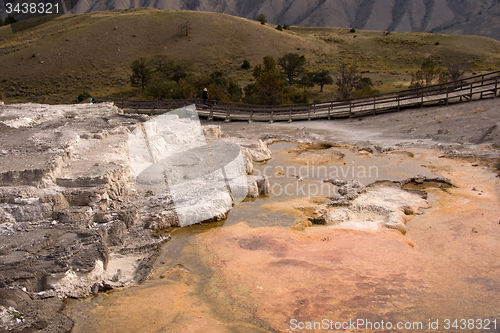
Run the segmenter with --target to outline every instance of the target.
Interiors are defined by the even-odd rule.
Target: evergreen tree
[[[263,14],[259,14],[256,18],[255,20],[260,22],[263,26],[267,21],[266,16]]]
[[[17,22],[17,20],[13,17],[9,15],[9,16],[6,17],[4,21],[4,25],[12,24],[13,23]]]
[[[301,78],[301,79],[297,81],[297,85],[302,88],[303,88],[304,92],[305,92],[310,88],[314,87],[314,73],[304,73]]]
[[[330,72],[327,70],[323,70],[319,72],[315,72],[312,79],[314,83],[318,84],[320,87],[320,92],[323,92],[323,88],[325,84],[333,84],[333,79],[330,75]]]
[[[151,76],[151,71],[148,66],[144,58],[140,58],[139,60],[135,60],[131,65],[132,74],[130,77],[130,81],[133,86],[140,86],[144,92],[145,87],[149,81]]]
[[[241,68],[247,70],[245,69],[250,69],[251,67],[250,62],[246,59],[245,59],[242,64],[241,67]]]
[[[295,53],[287,53],[282,57],[278,59],[278,63],[283,70],[285,76],[286,76],[289,85],[293,85],[295,78],[304,71],[304,66],[306,62],[305,57]]]
[[[285,82],[281,77],[281,75],[272,56],[265,56],[263,59],[263,64],[259,65],[254,68],[253,75],[256,80],[256,82],[245,87],[245,101],[252,104],[273,105],[281,104],[286,101],[285,86]]]

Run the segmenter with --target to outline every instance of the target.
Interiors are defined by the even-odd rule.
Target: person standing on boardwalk
[[[204,88],[202,94],[202,96],[204,108],[206,108],[207,103],[208,105],[208,100],[209,96],[207,88]]]

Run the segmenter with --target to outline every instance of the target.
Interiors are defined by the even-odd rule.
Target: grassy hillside
[[[294,28],[280,32],[272,26],[227,15],[207,12],[165,11],[146,9],[101,12],[79,15],[62,16],[34,28],[13,34],[10,26],[0,27],[0,99],[6,101],[73,102],[81,91],[86,90],[95,96],[107,96],[129,90],[130,63],[140,57],[150,57],[157,54],[165,54],[175,61],[189,63],[193,74],[210,73],[218,69],[236,78],[243,87],[252,79],[250,70],[240,70],[243,59],[248,59],[252,66],[262,62],[263,55],[273,55],[276,59],[289,51],[305,55],[310,70],[329,69],[334,71],[340,60],[356,63],[364,74],[372,78],[381,92],[407,87],[411,79],[411,74],[427,56],[431,56],[437,59],[455,53],[474,60],[476,72],[500,69],[500,42],[487,38],[471,36],[451,36],[420,33],[392,33],[386,36],[383,32],[362,31],[350,34],[349,29],[333,28]],[[318,96],[319,88],[312,89],[313,98],[325,99],[332,96],[335,86],[325,86],[325,92]],[[191,21],[192,30],[189,37],[180,35],[179,25],[186,21]]]

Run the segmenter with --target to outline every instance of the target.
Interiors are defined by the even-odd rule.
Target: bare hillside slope
[[[496,0],[464,0],[460,1],[452,0],[82,0],[78,1],[72,0],[76,4],[72,12],[77,13],[85,13],[96,11],[142,7],[149,7],[162,9],[208,11],[228,14],[253,19],[260,13],[265,14],[269,22],[275,24],[286,24],[315,27],[353,27],[359,29],[413,32],[430,31],[435,29],[454,34],[475,34],[500,39],[500,2]]]

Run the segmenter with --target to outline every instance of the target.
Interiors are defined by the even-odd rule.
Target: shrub
[[[356,31],[356,29],[354,28],[350,28],[352,29],[348,32],[353,33],[357,32]]]
[[[4,21],[4,25],[12,24],[13,23],[17,22],[17,21],[14,17],[10,16],[7,16]]]
[[[420,68],[416,72],[412,74],[412,80],[409,88],[416,88],[435,84],[439,84],[447,82],[447,77],[448,75],[446,71],[432,60],[433,59],[428,58],[422,62]]]
[[[250,69],[251,67],[250,62],[246,59],[245,59],[242,64],[241,67],[241,68],[247,70],[245,69]]]
[[[436,45],[440,45],[439,41],[436,41],[435,45],[438,46]]]
[[[288,94],[288,102],[292,104],[303,104],[308,103],[310,102],[306,93],[305,92],[295,91],[290,91]]]
[[[279,25],[275,28],[279,31],[283,31],[283,29],[281,25]]]
[[[255,20],[260,22],[263,26],[267,21],[267,20],[264,14],[259,14],[256,18]]]
[[[77,98],[79,102],[81,102],[90,97],[91,96],[87,91],[83,91],[85,92],[80,93]]]
[[[284,24],[283,26],[283,30],[284,28],[285,30],[290,28],[291,27],[287,24]]]

